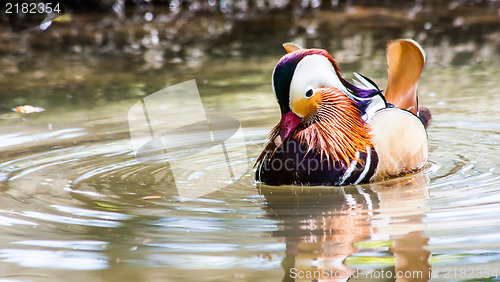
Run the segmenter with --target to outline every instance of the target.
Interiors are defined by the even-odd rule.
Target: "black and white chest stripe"
[[[338,185],[355,185],[368,182],[373,175],[378,164],[378,156],[373,147],[368,146],[366,149],[366,153],[364,152],[357,151],[354,159],[339,179]]]

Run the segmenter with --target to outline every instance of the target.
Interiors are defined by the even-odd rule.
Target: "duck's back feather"
[[[387,102],[392,104],[399,108],[407,110],[417,115],[418,107],[417,90],[418,84],[425,61],[425,53],[420,45],[416,41],[405,39],[407,40],[398,40],[390,42],[387,47],[388,75],[388,82],[385,93],[385,97]]]

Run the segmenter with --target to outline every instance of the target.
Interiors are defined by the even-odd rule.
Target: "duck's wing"
[[[414,41],[409,39],[390,41],[387,47],[388,77],[388,83],[385,92],[385,97],[387,102],[397,107],[411,112],[417,116],[418,108],[417,87],[425,61],[425,53],[420,45]]]
[[[430,125],[432,118],[430,110],[423,106],[418,106],[417,88],[426,57],[424,50],[417,42],[409,39],[389,41],[387,48],[388,73],[389,77],[385,96],[387,102],[397,107],[411,112],[419,117],[425,128]]]

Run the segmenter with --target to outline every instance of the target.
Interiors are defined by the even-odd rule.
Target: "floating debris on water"
[[[36,113],[45,111],[45,109],[41,107],[36,107],[29,105],[26,105],[22,106],[18,106],[14,108],[12,108],[13,111],[21,113]]]

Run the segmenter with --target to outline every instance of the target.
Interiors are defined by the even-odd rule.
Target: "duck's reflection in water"
[[[286,243],[286,255],[281,264],[285,272],[283,281],[407,281],[426,281],[430,279],[430,266],[428,262],[430,254],[425,248],[429,239],[425,237],[423,219],[428,198],[427,177],[422,173],[381,183],[359,186],[337,187],[274,187],[262,185],[258,188],[267,200],[266,211],[267,216],[280,220],[279,231],[273,232],[273,236],[283,239]]]

